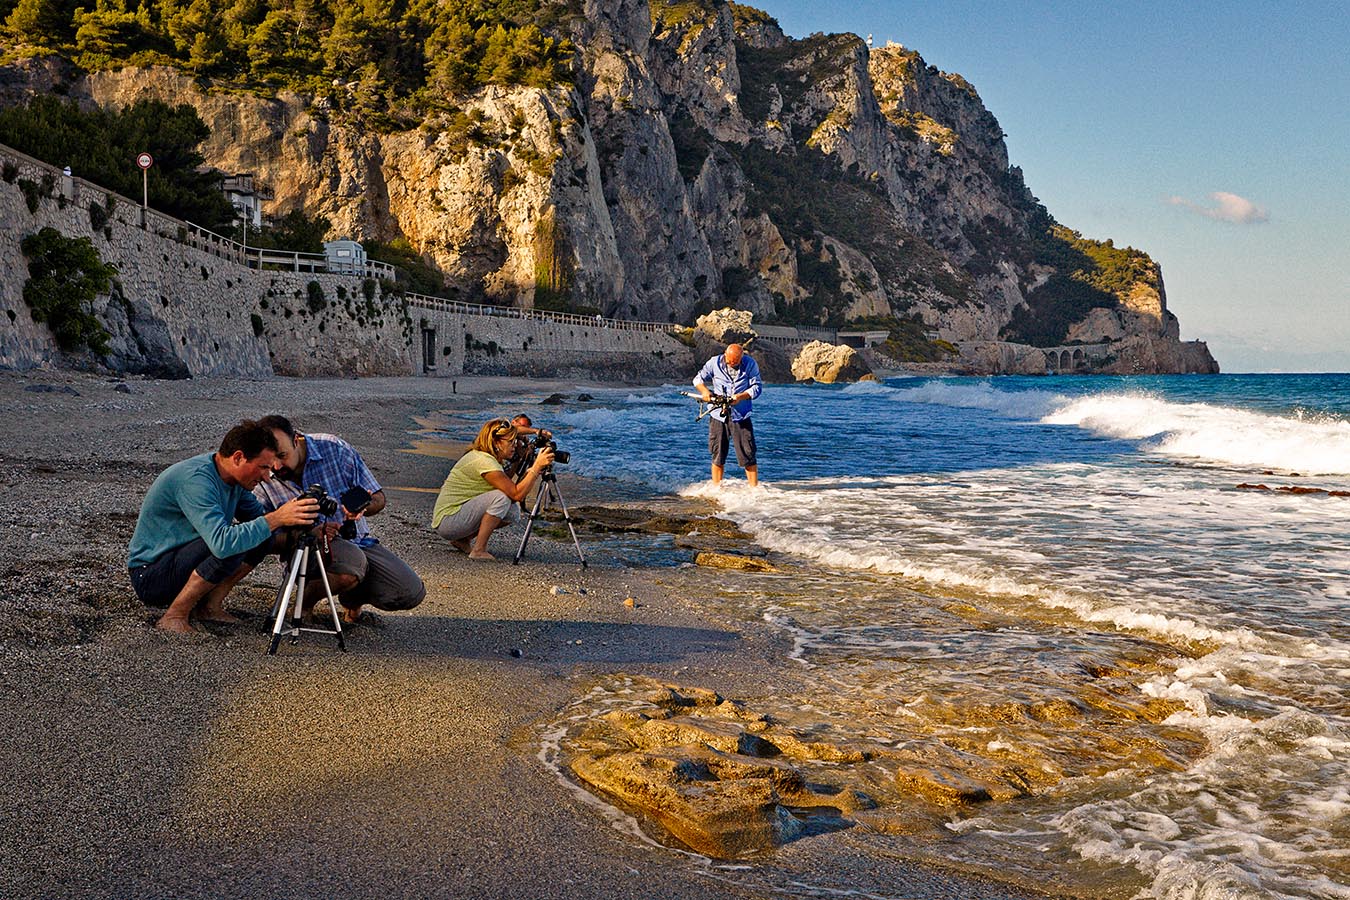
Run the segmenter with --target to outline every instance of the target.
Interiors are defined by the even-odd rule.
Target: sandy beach
[[[1019,898],[1046,894],[863,851],[842,831],[803,838],[745,864],[725,865],[667,848],[616,826],[604,806],[541,761],[547,722],[598,679],[626,675],[714,690],[730,697],[792,692],[802,670],[789,664],[783,638],[700,611],[698,593],[717,589],[715,571],[632,566],[626,545],[587,537],[590,568],[579,569],[571,543],[535,537],[521,566],[510,565],[521,527],[494,538],[495,563],[476,563],[450,551],[427,527],[431,504],[451,460],[413,449],[423,417],[440,409],[475,410],[506,397],[527,408],[555,390],[574,396],[585,384],[482,378],[438,379],[124,381],[66,373],[0,374],[3,561],[0,565],[0,760],[7,777],[0,810],[6,836],[0,851],[0,895],[7,897],[675,897],[778,896],[793,877],[848,890],[852,865],[867,884],[895,897]],[[389,495],[388,510],[372,522],[378,536],[422,575],[429,595],[419,608],[349,632],[347,654],[315,634],[269,658],[263,622],[280,570],[266,563],[233,595],[232,606],[254,616],[243,624],[177,639],[159,633],[130,590],[123,559],[142,496],[158,471],[175,461],[212,448],[233,421],[283,411],[304,431],[337,433],[355,443]],[[567,502],[687,508],[697,501],[619,496],[615,487],[560,475]]]

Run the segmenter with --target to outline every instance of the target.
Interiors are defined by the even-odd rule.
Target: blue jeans
[[[212,556],[204,540],[200,538],[166,552],[149,564],[132,568],[129,572],[133,588],[138,597],[145,605],[160,608],[168,607],[181,591],[194,571],[207,582],[214,585],[219,584],[234,575],[243,565],[256,566],[272,549],[273,542],[270,538],[249,551],[222,559]]]

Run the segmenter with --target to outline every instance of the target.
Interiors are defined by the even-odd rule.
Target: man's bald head
[[[741,361],[744,354],[744,349],[742,345],[738,343],[733,343],[728,345],[723,355],[725,361],[728,366],[735,368],[739,367]]]

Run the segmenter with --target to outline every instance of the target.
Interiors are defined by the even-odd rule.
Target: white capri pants
[[[478,533],[483,517],[489,514],[498,518],[508,525],[517,521],[520,515],[520,506],[500,490],[493,489],[466,502],[453,514],[442,519],[435,531],[442,537],[451,541],[472,537]]]

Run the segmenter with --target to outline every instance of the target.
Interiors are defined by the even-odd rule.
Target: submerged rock
[[[719,858],[729,858],[777,846],[799,835],[803,824],[783,805],[785,799],[774,785],[774,775],[786,768],[761,760],[750,766],[735,757],[700,748],[687,748],[679,753],[618,753],[603,758],[579,757],[572,762],[572,771],[590,785],[638,809],[664,827],[675,838],[697,852]]]
[[[750,557],[713,551],[703,551],[698,553],[695,559],[695,564],[699,566],[757,572],[773,572],[777,570],[773,565],[764,560]]]
[[[643,532],[657,534],[689,535],[693,534],[710,535],[739,540],[749,540],[751,536],[742,530],[733,521],[713,516],[697,516],[666,513],[656,513],[649,509],[593,506],[583,505],[569,510],[572,519],[575,524],[597,531],[628,532]]]
[[[718,858],[729,858],[774,848],[803,834],[807,813],[814,823],[830,818],[838,828],[851,824],[844,816],[876,806],[870,798],[855,790],[810,782],[794,763],[821,760],[863,761],[865,754],[857,749],[806,740],[766,718],[707,690],[667,687],[651,693],[647,700],[657,706],[648,713],[614,710],[590,724],[577,742],[585,750],[570,761],[571,771],[588,786],[636,810],[690,849]]]

